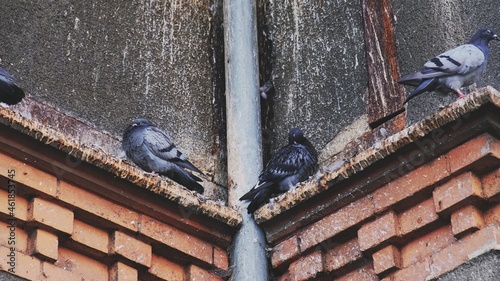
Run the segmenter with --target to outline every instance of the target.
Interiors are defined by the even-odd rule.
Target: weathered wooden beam
[[[395,25],[392,7],[392,0],[361,0],[364,25],[364,35],[366,58],[369,81],[368,86],[368,92],[367,109],[369,121],[371,127],[376,127],[403,110],[404,90],[397,82],[399,75],[397,60],[395,33]]]

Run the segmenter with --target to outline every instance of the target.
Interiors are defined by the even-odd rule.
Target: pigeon
[[[268,97],[268,93],[274,86],[271,80],[268,80],[264,85],[259,88],[259,93],[260,91],[261,96],[263,99],[267,99]]]
[[[468,44],[462,45],[447,51],[427,61],[421,71],[409,74],[398,80],[399,83],[416,87],[406,99],[404,104],[419,94],[436,90],[446,93],[452,91],[456,93],[459,99],[465,97],[460,88],[464,86],[468,86],[472,84],[481,77],[485,70],[489,56],[488,42],[492,40],[500,40],[500,38],[496,35],[492,29],[480,29],[473,35]]]
[[[202,181],[200,178],[190,173],[186,169],[202,174],[204,174],[192,164],[180,150],[178,150],[168,134],[156,127],[148,120],[144,118],[137,118],[124,130],[123,137],[122,146],[127,155],[134,163],[147,172],[152,172],[167,176],[167,177],[191,190],[193,190],[199,193],[203,193],[204,189],[198,182]]]
[[[249,214],[253,213],[262,205],[268,202],[273,195],[286,192],[300,182],[304,181],[314,174],[318,167],[318,154],[314,147],[304,135],[301,129],[297,128],[292,128],[289,133],[288,138],[288,145],[281,148],[274,154],[259,176],[257,185],[252,188],[249,192],[242,196],[239,200],[244,200],[251,201],[247,208]]]
[[[10,105],[18,104],[25,96],[25,94],[23,90],[15,84],[15,78],[9,74],[6,70],[0,67],[0,102]]]

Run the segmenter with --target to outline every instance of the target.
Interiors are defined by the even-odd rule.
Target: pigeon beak
[[[498,35],[494,34],[496,35],[493,35],[493,39],[499,41],[500,41],[500,37],[499,39]]]

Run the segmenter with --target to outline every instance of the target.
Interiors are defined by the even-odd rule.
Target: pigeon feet
[[[461,99],[466,97],[465,93],[464,95],[459,89],[454,91],[456,92],[458,96],[457,100]]]

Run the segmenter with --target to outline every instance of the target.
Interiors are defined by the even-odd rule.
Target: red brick
[[[227,270],[229,266],[229,263],[227,251],[225,251],[217,247],[214,247],[214,263],[213,261],[214,266],[218,268],[223,270]]]
[[[319,273],[323,271],[323,262],[321,250],[317,250],[305,256],[303,256],[289,266],[289,272],[291,277],[296,281],[303,280],[307,280],[315,277]]]
[[[451,218],[451,224],[453,233],[455,236],[459,236],[463,234],[475,231],[483,227],[484,226],[484,222],[481,211],[479,211],[475,206],[469,205],[456,211],[452,213]]]
[[[435,221],[439,218],[435,210],[434,202],[432,198],[430,198],[409,209],[405,211],[399,215],[399,220],[400,234],[403,236],[412,232],[418,229]]]
[[[431,256],[434,253],[442,249],[455,242],[456,238],[454,237],[450,226],[446,226],[441,228],[427,234],[411,242],[406,245],[401,249],[402,265],[403,267],[407,267],[424,259]]]
[[[145,243],[119,231],[114,231],[111,237],[110,250],[110,254],[117,254],[132,261],[147,267],[151,266],[152,249],[151,245]]]
[[[40,275],[41,264],[39,260],[33,257],[17,252],[15,252],[15,257],[13,267],[14,272],[13,274],[29,280],[41,280]],[[9,268],[13,268],[8,263],[13,261],[7,256],[11,254],[11,249],[6,247],[0,247],[0,270],[9,272]]]
[[[291,237],[276,245],[273,249],[271,257],[271,263],[274,268],[276,268],[280,266],[287,261],[300,255],[297,237],[295,235]]]
[[[152,257],[151,266],[148,270],[148,273],[161,279],[166,280],[185,280],[184,268],[182,266],[172,262],[162,257],[153,254]]]
[[[398,227],[397,216],[394,212],[390,211],[379,217],[374,221],[367,223],[361,227],[358,231],[358,235],[359,243],[361,251],[365,251],[374,247],[390,239],[398,236]]]
[[[466,172],[462,174],[442,185],[435,188],[433,192],[433,197],[436,210],[439,213],[452,211],[462,206],[464,206],[474,202],[474,200],[483,196],[482,194],[481,181],[471,172]]]
[[[57,235],[56,235],[45,230],[39,229],[35,229],[30,236],[30,250],[31,254],[37,256],[39,259],[48,261],[53,262],[58,259],[58,243],[59,243]]]
[[[57,178],[50,174],[41,171],[16,159],[10,157],[0,152],[0,175],[9,178],[9,170],[14,170],[15,174],[13,180],[19,183],[39,191],[50,196],[55,197],[57,192]]]
[[[139,214],[129,209],[111,202],[102,198],[97,195],[78,188],[63,181],[59,185],[59,190],[58,197],[60,200],[87,212],[93,214],[106,220],[111,224],[116,224],[131,230],[135,232],[138,231]]]
[[[500,226],[500,204],[497,204],[497,205],[491,208],[485,213],[484,218],[486,224],[488,225],[492,224],[493,225]]]
[[[325,254],[325,271],[333,271],[338,269],[361,258],[363,256],[360,250],[357,237],[343,244],[328,250]]]
[[[449,162],[450,172],[454,173],[489,155],[493,155],[494,157],[499,158],[500,156],[500,142],[490,135],[485,133],[457,147],[450,151],[447,155]]]
[[[500,194],[500,169],[498,169],[488,174],[482,178],[482,182],[483,190],[485,198],[491,198],[499,194]]]
[[[76,275],[83,277],[82,279],[88,280],[99,281],[108,281],[109,274],[108,273],[108,267],[104,264],[97,261],[81,254],[59,246],[59,256],[58,260],[53,264],[58,267],[71,272]]]
[[[430,278],[435,278],[456,268],[469,260],[493,250],[496,250],[500,248],[500,230],[494,226],[490,226],[477,231],[465,237],[441,251],[435,253],[432,257],[431,274]]]
[[[212,245],[193,236],[185,233],[171,226],[146,216],[141,216],[141,226],[140,233],[165,245],[178,250],[188,255],[210,264],[213,264],[213,247]]]
[[[29,214],[28,216],[30,221],[34,221],[62,232],[68,234],[72,234],[73,230],[73,224],[74,216],[73,212],[52,202],[39,198],[33,198],[29,206]]]
[[[374,271],[377,275],[389,270],[402,267],[401,256],[399,251],[394,245],[390,245],[373,254],[373,259]]]
[[[374,214],[374,207],[369,197],[364,197],[344,207],[332,214],[322,219],[310,226],[300,234],[299,232],[300,248],[302,252],[323,242],[337,234],[352,227],[354,227],[358,224]]]
[[[16,251],[28,254],[27,250],[28,246],[28,236],[27,232],[16,224],[15,225],[17,226],[13,227],[7,222],[3,222],[5,223],[0,224],[0,244],[6,247],[10,247],[14,246]]]
[[[189,277],[188,281],[222,281],[223,279],[219,277],[214,275],[203,269],[194,265],[190,265],[188,269],[188,273]]]
[[[138,270],[125,264],[120,262],[117,262],[111,266],[109,270],[109,280],[112,281],[137,281],[138,279]]]
[[[335,279],[337,281],[378,281],[379,279],[377,275],[375,273],[371,264],[368,264],[351,272],[339,278]]]
[[[440,157],[427,164],[423,165],[378,189],[372,193],[373,203],[377,213],[381,212],[393,205],[404,200],[412,197],[418,192],[428,189],[438,181],[444,179],[450,175],[447,164],[446,157]]]
[[[50,263],[46,262],[42,262],[42,274],[44,278],[43,280],[58,281],[83,281],[82,276],[79,275],[63,269],[56,266]]]
[[[27,200],[19,196],[14,197],[10,194],[11,200],[9,202],[9,193],[1,188],[0,191],[0,213],[4,214],[8,218],[14,218],[18,219],[22,221],[27,221],[28,211],[28,206],[29,204]]]
[[[91,248],[103,254],[108,254],[109,236],[107,232],[78,220],[74,220],[74,230],[71,239],[74,241]]]
[[[413,264],[407,267],[395,272],[390,278],[391,281],[421,281],[428,280],[428,276],[430,275],[430,266],[431,262],[429,257],[419,262]]]

